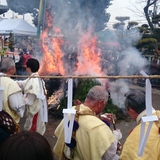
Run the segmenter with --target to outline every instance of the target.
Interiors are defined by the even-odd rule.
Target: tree
[[[138,16],[136,17],[141,17],[142,19],[142,17],[146,19],[151,30],[151,32],[154,28],[154,24],[159,22],[157,21],[159,18],[158,13],[157,15],[158,4],[160,1],[158,0],[136,0],[136,4],[140,4],[138,5],[136,5],[132,4],[132,8],[129,8],[129,10],[130,10],[136,15]]]
[[[132,21],[130,22],[128,22],[127,30],[128,29],[132,29],[130,28],[134,27],[138,25],[138,22]]]
[[[10,9],[15,12],[21,15],[23,15],[27,13],[30,13],[33,18],[33,25],[34,23],[36,27],[37,26],[38,20],[38,10],[40,1],[38,0],[6,0],[9,8]]]
[[[9,10],[8,6],[4,5],[0,5],[0,15],[3,14]]]
[[[123,22],[130,19],[130,17],[115,17],[116,20],[121,21],[119,22],[114,24],[113,27],[115,29],[119,29],[123,30],[124,28],[125,22]]]
[[[24,0],[6,0],[9,8],[13,11],[21,15],[28,13],[32,13],[35,8],[39,8],[39,2],[41,1],[37,0],[26,0],[28,1]]]
[[[150,26],[150,29],[153,30],[154,28],[153,24],[150,18],[149,12],[149,8],[155,4],[157,4],[155,3],[159,0],[147,0],[146,7],[145,5],[144,10],[145,16],[149,26]],[[154,16],[155,12],[154,14],[154,11],[152,16]]]
[[[47,0],[46,2],[46,6],[49,5],[51,6],[51,13],[54,17],[54,19],[58,26],[62,27],[63,24],[69,30],[71,26],[77,26],[77,25],[80,21],[83,23],[83,27],[86,29],[91,26],[88,24],[91,24],[95,31],[99,31],[103,29],[104,29],[106,21],[107,23],[111,14],[107,13],[106,14],[106,10],[111,4],[109,2],[113,0],[76,0],[77,1],[73,0],[68,1],[64,0],[57,0],[59,1],[53,0]],[[37,9],[39,9],[39,6],[40,0],[26,0],[28,1],[22,0],[7,0],[8,6],[10,9],[19,14],[31,13],[34,18],[34,24],[38,25],[37,24]]]

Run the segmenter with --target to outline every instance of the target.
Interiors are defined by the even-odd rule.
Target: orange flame
[[[104,76],[104,73],[102,72],[100,60],[101,60],[100,55],[101,54],[97,47],[97,38],[94,36],[93,38],[88,32],[88,34],[84,36],[81,40],[81,41],[79,45],[81,51],[79,55],[78,56],[77,70],[76,73],[78,75],[83,75],[100,76]],[[101,79],[101,83],[107,83],[102,80]]]
[[[94,37],[90,39],[90,37],[86,38],[88,39],[85,38],[83,42],[83,39],[81,45],[80,43],[81,52],[78,58],[79,62],[78,60],[77,67],[77,71],[75,71],[81,75],[91,75],[95,74],[93,75],[99,74],[103,71],[101,71],[100,63],[100,59],[98,51],[96,46],[97,42],[96,37]]]
[[[61,50],[61,46],[63,43],[63,41],[61,37],[48,37],[48,30],[46,30],[42,33],[41,37],[43,52],[44,53],[42,62],[40,70],[40,73],[51,74],[58,74],[65,75],[65,71],[63,67],[63,65],[62,58],[63,54]],[[55,30],[56,32],[56,29]]]
[[[64,43],[63,38],[63,36],[60,29],[55,27],[53,29],[53,34],[51,35],[48,34],[52,27],[52,23],[53,21],[52,17],[48,14],[47,13],[48,23],[48,29],[44,30],[42,34],[41,33],[41,38],[43,53],[44,53],[42,62],[40,70],[40,73],[51,74],[59,74],[64,75],[66,74],[63,63],[62,59],[63,55],[61,48],[62,44]],[[75,75],[84,75],[99,76],[103,76],[105,75],[102,70],[101,67],[101,62],[100,64],[101,59],[100,55],[101,53],[97,46],[97,40],[96,36],[92,36],[89,32],[80,38],[79,46],[78,44],[79,50],[77,60],[78,60],[77,64],[75,67],[77,66],[76,70]],[[102,80],[100,80],[102,84],[107,83]]]

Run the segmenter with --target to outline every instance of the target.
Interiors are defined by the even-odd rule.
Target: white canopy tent
[[[0,34],[6,35],[7,34],[14,33],[12,34],[23,35],[29,35],[36,36],[37,32],[37,28],[32,26],[23,19],[20,19],[16,18],[14,19],[5,19],[1,21],[0,22]]]

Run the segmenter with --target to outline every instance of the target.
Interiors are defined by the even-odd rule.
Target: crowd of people
[[[54,134],[57,138],[56,143],[52,151],[51,146],[44,136],[46,129],[46,122],[42,120],[42,113],[45,110],[43,101],[47,99],[38,96],[42,91],[44,96],[46,93],[45,82],[39,77],[38,71],[40,65],[37,59],[30,57],[26,62],[25,69],[29,76],[27,79],[17,81],[11,78],[16,73],[16,68],[14,60],[8,57],[2,59],[0,69],[0,91],[3,96],[0,96],[0,100],[2,104],[2,109],[0,112],[0,160],[29,160],[54,160],[53,155],[57,156],[59,160],[65,160],[69,159],[76,160],[152,160],[160,160],[160,111],[156,110],[152,107],[152,114],[159,118],[153,124],[142,156],[138,156],[138,151],[140,134],[141,122],[142,117],[146,116],[146,105],[145,92],[137,89],[128,91],[125,95],[125,106],[127,114],[134,120],[137,121],[137,125],[129,135],[124,144],[119,143],[124,131],[117,130],[112,130],[109,125],[113,122],[113,115],[108,113],[102,113],[108,101],[109,96],[104,86],[97,85],[93,86],[88,92],[84,101],[85,102],[76,101],[73,107],[76,111],[73,127],[72,135],[70,144],[65,142],[64,125],[64,118],[57,127]],[[20,119],[26,115],[26,120],[23,128],[19,126]],[[149,126],[147,122],[145,126]]]

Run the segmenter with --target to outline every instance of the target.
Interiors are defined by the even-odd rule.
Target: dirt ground
[[[49,120],[47,125],[47,129],[45,135],[44,135],[50,144],[53,149],[54,144],[55,146],[56,139],[54,135],[54,132],[56,128],[60,121],[60,120],[55,119],[53,116],[54,115],[49,114]],[[136,124],[136,122],[135,122],[130,119],[131,120],[127,121],[116,122],[116,128],[119,128],[121,130],[122,134],[122,139],[120,141],[122,144],[122,146],[129,133],[135,126]],[[160,90],[156,89],[152,89],[152,99],[153,107],[156,109],[160,109]],[[145,89],[144,87],[140,87],[135,85],[130,85],[130,88],[136,88]],[[54,156],[55,160],[59,160],[55,157]]]

